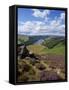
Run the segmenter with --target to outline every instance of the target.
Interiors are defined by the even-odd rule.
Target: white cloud
[[[18,32],[21,33],[30,33],[33,28],[34,28],[34,24],[32,22],[29,21],[25,22],[25,23],[18,26]]]
[[[55,17],[55,19],[51,21],[51,22],[52,27],[54,24],[54,26],[58,26],[62,24],[62,22],[65,23],[64,20],[65,22],[65,13],[61,13],[59,17]]]
[[[51,26],[55,26],[56,27],[60,25],[60,21],[58,20],[59,21],[55,20],[52,20],[50,24]]]
[[[34,13],[32,14],[36,17],[39,17],[44,19],[43,23],[42,21],[30,21],[22,22],[20,23],[19,21],[18,28],[18,32],[19,34],[32,35],[61,35],[59,36],[63,35],[64,37],[65,33],[65,21],[64,23],[65,19],[65,13],[61,13],[59,17],[54,17],[53,21],[50,17],[47,16],[50,14],[49,10],[43,10],[42,12],[37,9],[33,9]]]
[[[37,9],[32,9],[33,11],[33,16],[43,18],[47,17],[50,13],[50,10],[45,10],[41,11]]]
[[[63,19],[64,21],[65,17],[65,13],[61,13],[60,15],[60,19]]]
[[[38,21],[28,21],[26,22],[22,25],[23,24],[19,25],[18,26],[18,33],[25,33],[32,34],[36,34],[41,30],[39,29],[45,28],[44,25],[45,23]]]
[[[64,35],[65,31],[65,26],[63,23],[62,25],[57,23],[56,21],[52,21],[48,26],[46,23],[38,21],[29,21],[25,22],[22,26],[22,24],[18,26],[18,29],[19,33],[18,31],[19,34],[30,35]]]

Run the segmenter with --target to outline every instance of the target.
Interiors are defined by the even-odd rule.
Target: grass
[[[50,49],[42,45],[38,45],[34,44],[35,45],[29,45],[28,48],[30,51],[36,54],[42,55],[43,54],[53,54],[60,55],[64,55],[65,49],[64,45],[60,44],[56,45],[54,48]]]
[[[58,75],[60,77],[57,79],[63,79],[64,81],[65,77],[65,72],[64,59],[60,57],[62,55],[63,58],[65,53],[65,48],[64,43],[63,45],[61,41],[60,43],[56,45],[52,48],[47,47],[47,43],[44,45],[35,44],[29,45],[29,43],[27,47],[28,49],[28,50],[35,54],[35,55],[39,57],[40,55],[40,58],[39,59],[34,61],[35,60],[29,57],[23,58],[25,59],[18,60],[18,81],[39,81],[43,79],[46,80],[48,79],[48,80],[52,79],[48,77],[51,77],[49,76],[54,77],[53,74],[54,76],[56,72],[56,79]],[[23,43],[27,41],[28,39],[29,38],[24,36],[20,36],[18,37],[19,41],[21,41]],[[48,45],[50,45],[50,47],[54,42],[51,44],[51,41],[49,41]],[[49,56],[50,57],[47,57],[47,53]],[[54,57],[59,56],[56,58]],[[53,57],[55,58],[50,58]],[[50,54],[52,55],[49,55]]]
[[[36,54],[43,55],[41,54],[46,54],[46,51],[43,51],[43,50],[45,47],[41,45],[37,45],[35,44],[33,45],[29,45],[28,47],[29,51],[30,51]]]
[[[60,55],[64,55],[65,51],[65,47],[63,45],[59,46],[61,45],[58,45],[53,48],[52,49],[44,48],[43,51],[46,51],[47,54],[53,54]]]
[[[58,74],[59,78],[57,79],[61,78],[59,79],[64,79],[65,77],[65,75],[62,71],[61,73],[62,68],[60,68],[60,71],[59,69],[56,65],[56,68],[55,69],[51,68],[49,63],[45,62],[43,61],[45,60],[41,60],[41,62],[39,59],[39,63],[36,62],[34,66],[30,63],[30,60],[25,59],[19,60],[18,61],[18,74],[19,72],[18,77],[18,82],[25,81],[40,81],[42,77],[43,79],[45,77],[47,79],[46,77],[50,78],[48,76],[47,74],[47,76],[44,74],[46,76],[41,77],[41,75],[46,72],[50,74],[49,75],[51,74],[53,78],[54,77],[53,74],[54,73],[56,73],[56,78]],[[57,72],[59,71],[59,73]],[[44,69],[41,69],[42,68]]]
[[[53,76],[56,72],[56,77],[55,75],[56,78],[59,77],[58,79],[63,79],[64,81],[65,77],[65,69],[63,68],[65,68],[63,63],[64,63],[63,59],[62,58],[59,62],[57,60],[53,60],[53,61],[46,58],[46,60],[43,59],[45,58],[41,58],[41,60],[39,59],[37,63],[37,61],[33,61],[33,59],[32,59],[28,57],[27,58],[19,60],[18,61],[18,80],[19,82],[24,81],[38,81],[43,80],[41,79],[47,80],[47,77],[50,78],[48,76],[49,75],[51,74],[52,79],[54,76]],[[38,45],[34,44],[35,45],[30,45],[27,47],[29,50],[30,51],[37,55],[41,55],[40,56],[48,54],[57,54],[59,56],[60,55],[64,55],[64,49],[65,51],[64,46],[64,44],[63,46],[60,42],[60,44],[56,45],[54,48],[50,49],[42,45]],[[62,67],[61,68],[59,64],[61,64]],[[40,76],[44,74],[46,76]],[[47,74],[45,73],[49,73],[48,74],[48,75]],[[62,60],[62,63],[61,61]]]

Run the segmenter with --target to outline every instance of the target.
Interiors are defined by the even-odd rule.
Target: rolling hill
[[[31,45],[31,44],[43,44],[45,46],[46,45],[51,47],[54,46],[60,42],[63,42],[64,43],[64,37],[60,37],[60,36],[24,36],[24,35],[18,35],[18,45],[19,43],[22,43],[27,45]],[[51,45],[53,45],[51,46]],[[51,44],[50,43],[51,43]],[[50,45],[49,45],[50,44]]]

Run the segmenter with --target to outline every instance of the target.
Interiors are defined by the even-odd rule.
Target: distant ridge
[[[43,40],[54,39],[52,38],[57,39],[61,39],[62,40],[66,38],[63,36],[56,36],[50,35],[52,36],[46,35],[47,36],[43,35],[45,36],[41,35],[37,35],[39,36],[33,35],[35,36],[22,35],[18,35],[19,40],[20,39],[24,39],[22,40],[25,41],[26,44],[41,44],[43,42],[45,41]]]

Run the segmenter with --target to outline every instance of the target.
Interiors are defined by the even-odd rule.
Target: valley
[[[20,44],[26,44],[27,49],[37,57],[39,58],[37,59],[36,60],[27,56],[26,58],[22,59],[18,59],[18,82],[25,81],[23,82],[34,81],[42,81],[57,80],[64,80],[65,78],[65,41],[64,37],[46,36],[20,36],[19,34],[18,41],[21,42],[17,44],[19,45]]]

